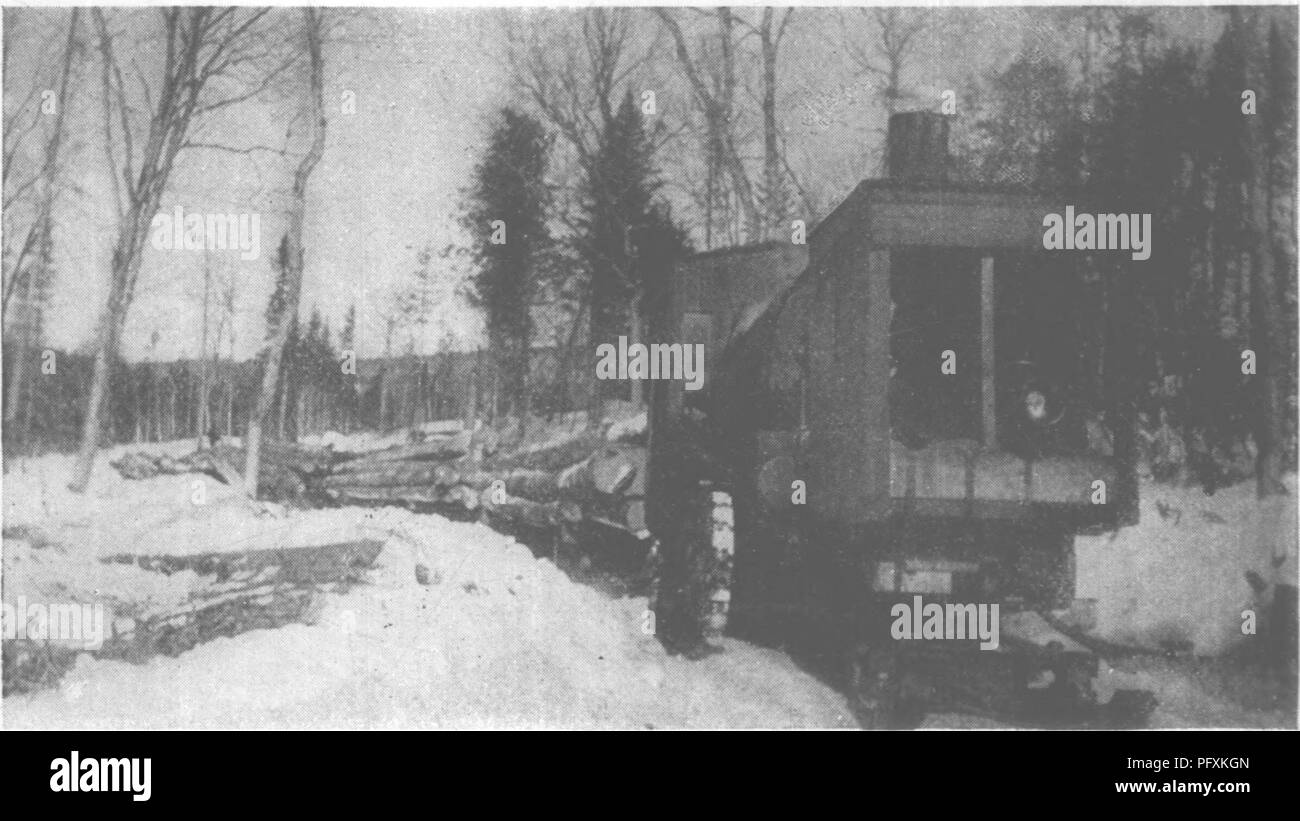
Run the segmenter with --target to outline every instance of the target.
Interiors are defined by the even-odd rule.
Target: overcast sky
[[[303,296],[304,313],[317,305],[338,328],[350,303],[359,305],[359,344],[364,356],[380,352],[383,346],[385,309],[395,278],[415,268],[417,252],[428,242],[438,247],[461,238],[454,219],[460,190],[466,183],[494,108],[503,97],[501,70],[483,51],[494,22],[483,13],[408,10],[392,15],[377,12],[345,23],[327,52],[328,147],[311,180],[305,241],[308,249]],[[189,148],[182,153],[160,210],[260,213],[262,254],[258,260],[243,261],[237,252],[214,252],[209,256],[217,279],[234,275],[238,280],[240,320],[236,329],[237,355],[251,354],[262,333],[263,316],[273,277],[269,264],[283,229],[286,184],[297,158],[259,152],[248,156]],[[68,175],[82,190],[60,202],[57,240],[59,268],[46,342],[61,349],[83,345],[103,303],[115,219],[107,191],[96,72],[80,78],[75,104],[92,115],[72,118]],[[166,359],[197,353],[205,255],[201,252],[160,252],[147,250],[124,341],[127,356]],[[224,114],[198,133],[200,140],[237,145],[283,146],[292,104],[241,105],[237,114]],[[430,324],[429,335],[444,327],[472,340],[478,325],[454,296],[458,272],[446,271],[446,314]],[[19,19],[14,53],[51,52],[48,41],[37,38],[38,20]],[[25,61],[13,58],[5,89],[23,88]],[[355,93],[355,114],[343,114],[343,94]]]

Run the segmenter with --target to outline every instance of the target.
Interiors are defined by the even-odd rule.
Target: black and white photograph
[[[1297,7],[1293,5],[560,6],[5,5],[3,11],[2,727],[23,730],[1090,730],[1297,729]],[[52,765],[52,792],[95,763],[73,749]],[[1247,769],[1197,779],[1246,782]]]

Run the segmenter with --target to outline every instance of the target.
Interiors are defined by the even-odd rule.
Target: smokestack
[[[927,111],[899,112],[890,116],[888,125],[886,174],[888,178],[895,180],[941,182],[947,179],[949,123],[944,115]]]

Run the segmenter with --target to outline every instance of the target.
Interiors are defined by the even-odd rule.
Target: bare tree
[[[711,12],[716,22],[719,53],[716,62],[693,56],[682,28],[675,16],[669,10],[657,9],[656,13],[671,36],[677,59],[689,83],[705,120],[705,150],[707,167],[706,245],[712,245],[713,203],[718,190],[716,175],[724,175],[745,222],[744,235],[746,240],[757,240],[763,233],[760,203],[739,151],[735,131],[735,102],[737,82],[735,16],[728,7],[721,7]]]
[[[279,262],[287,274],[286,301],[269,335],[262,379],[256,405],[248,424],[244,478],[247,494],[256,497],[263,425],[275,397],[281,362],[291,326],[297,314],[302,284],[304,259],[303,226],[306,207],[306,190],[311,174],[324,152],[327,123],[323,101],[324,65],[322,49],[324,10],[304,6],[302,10],[304,41],[309,62],[309,86],[306,102],[309,109],[308,128],[310,147],[306,155],[300,160],[294,173],[287,229],[281,243]]]
[[[200,350],[198,358],[199,376],[197,391],[198,395],[195,421],[196,425],[197,447],[203,449],[204,437],[209,427],[209,382],[208,353],[211,296],[212,292],[212,272],[210,251],[205,249],[204,259]]]
[[[8,309],[18,289],[18,277],[28,256],[37,248],[38,233],[30,230],[36,221],[33,214],[27,231],[15,231],[10,225],[11,216],[30,200],[42,178],[42,167],[29,174],[19,174],[28,136],[37,130],[47,116],[43,106],[35,103],[48,88],[49,83],[44,71],[37,69],[20,100],[16,89],[19,84],[11,64],[12,45],[19,18],[18,10],[12,7],[4,7],[3,75],[5,79],[5,108],[3,120],[3,195],[0,199],[0,211],[5,221],[2,255],[5,263],[3,295],[4,318],[8,320]],[[55,51],[55,33],[50,33],[37,50],[37,55]],[[10,265],[14,252],[9,240],[15,235],[22,235],[23,241],[16,260]],[[24,40],[31,40],[41,35],[24,30]]]
[[[763,125],[764,167],[760,198],[763,214],[763,239],[767,238],[784,223],[788,214],[787,180],[790,175],[778,117],[778,67],[780,47],[795,9],[787,9],[780,16],[772,7],[764,7],[758,26],[738,18],[758,39],[761,70],[761,107]]]
[[[557,130],[574,150],[580,169],[589,169],[599,149],[601,136],[613,120],[622,90],[636,70],[644,64],[649,54],[632,55],[631,43],[635,40],[633,19],[627,10],[592,8],[581,12],[576,25],[566,16],[557,28],[539,21],[525,32],[519,30],[506,18],[508,57],[517,86],[522,89],[544,118]]]
[[[16,423],[22,398],[27,387],[28,358],[32,347],[38,343],[41,329],[41,306],[37,303],[51,274],[53,243],[53,209],[56,196],[60,149],[62,145],[69,86],[77,44],[79,9],[74,8],[70,16],[57,97],[54,123],[46,146],[42,167],[38,178],[37,209],[36,216],[14,266],[14,273],[4,292],[4,306],[6,315],[11,295],[19,286],[23,289],[22,305],[25,315],[15,336],[14,372],[6,395],[3,417],[6,428]],[[27,266],[24,259],[32,248],[36,250],[31,265]]]
[[[110,369],[118,351],[122,329],[133,298],[146,239],[177,159],[197,118],[252,99],[265,90],[288,64],[260,73],[261,79],[248,82],[247,69],[262,66],[267,56],[266,44],[259,39],[257,26],[267,13],[266,9],[158,8],[162,32],[155,88],[145,70],[132,63],[140,93],[131,101],[122,69],[114,53],[114,37],[101,9],[93,11],[99,35],[105,120],[105,145],[119,223],[112,255],[110,288],[96,334],[93,374],[83,425],[79,455],[69,487],[75,492],[84,492],[89,482],[100,440],[102,408],[107,394]],[[131,114],[139,107],[148,112],[148,124],[141,130]],[[232,84],[240,90],[226,93]]]
[[[875,81],[884,99],[884,104],[888,114],[897,113],[909,96],[904,89],[904,74],[908,61],[912,58],[919,37],[931,27],[930,11],[922,9],[890,8],[879,7],[870,9],[859,9],[860,13],[872,20],[875,36],[871,42],[865,43],[846,35],[844,42],[846,51],[861,71]]]

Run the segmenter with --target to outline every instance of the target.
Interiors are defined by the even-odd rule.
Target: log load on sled
[[[259,497],[306,506],[346,504],[410,506],[465,516],[479,516],[498,524],[548,530],[580,525],[616,531],[642,541],[647,536],[644,504],[645,448],[632,442],[612,442],[599,430],[579,430],[522,450],[502,450],[484,455],[484,445],[468,430],[363,453],[344,453],[281,442],[265,442],[259,484]],[[223,443],[178,459],[132,451],[112,464],[127,479],[142,479],[161,474],[203,473],[236,487],[242,482],[237,467],[244,464],[242,448]]]

